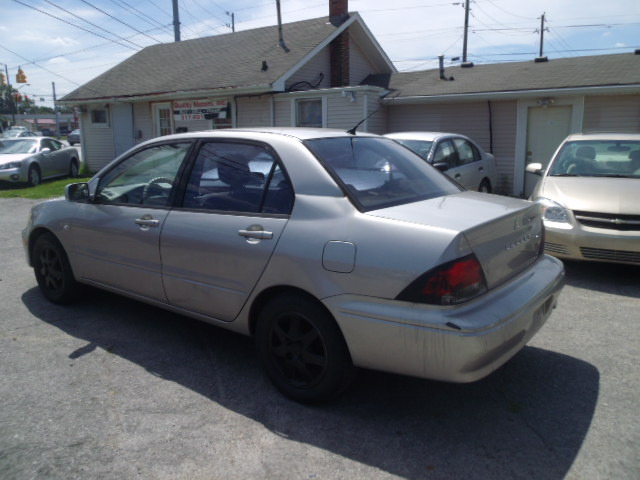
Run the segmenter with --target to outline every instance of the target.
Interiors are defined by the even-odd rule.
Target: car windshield
[[[568,142],[564,145],[556,157],[549,172],[549,176],[610,177],[640,178],[640,141],[600,140],[578,140]]]
[[[429,155],[433,141],[421,140],[399,139],[394,139],[398,142],[407,147],[426,160]]]
[[[2,140],[2,147],[0,147],[0,154],[16,154],[31,153],[35,153],[37,148],[37,140],[23,139],[15,139],[11,140]]]
[[[343,188],[359,209],[367,211],[458,193],[462,190],[446,177],[408,150],[390,139],[371,137],[343,137],[309,140],[304,143]]]

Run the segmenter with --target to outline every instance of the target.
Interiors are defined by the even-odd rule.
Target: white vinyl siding
[[[236,98],[237,114],[237,127],[272,126],[272,117],[271,96],[265,95],[257,97],[240,97]]]
[[[292,105],[293,99],[289,98],[276,98],[274,102],[274,110],[275,126],[282,127],[290,127],[295,125],[295,121],[292,115]]]
[[[341,92],[337,92],[327,96],[327,127],[347,130],[353,127],[364,118],[364,96],[359,93],[355,93],[355,101],[351,101],[352,96],[349,92],[346,96],[342,96]]]
[[[322,50],[305,64],[286,81],[285,88],[287,91],[293,87],[297,90],[308,90],[312,88],[307,84],[315,86],[320,78],[320,74],[324,75],[321,82],[316,88],[327,88],[330,86],[331,74],[329,51],[328,46]],[[301,84],[297,87],[294,85],[299,82],[309,82]]]
[[[513,191],[515,161],[516,137],[517,124],[516,120],[517,116],[517,100],[507,101],[491,102],[493,139],[493,153],[495,157],[497,178],[497,183],[494,187],[495,193],[508,194]],[[485,148],[484,144],[480,145]]]
[[[88,167],[91,172],[96,172],[115,158],[115,145],[112,128],[99,127],[95,128],[91,128],[91,119],[89,113],[82,113],[81,126],[83,130],[83,141],[82,145],[84,157],[84,162]]]
[[[153,128],[150,103],[146,102],[133,103],[134,126],[135,142],[140,143],[149,139],[153,138]]]
[[[594,96],[585,98],[584,110],[583,129],[584,133],[605,132],[618,132],[635,133],[640,132],[640,95],[613,95],[611,96]]]
[[[358,85],[369,75],[373,73],[378,73],[374,66],[366,59],[361,48],[357,44],[351,37],[350,42],[349,65],[350,73],[350,85]]]
[[[366,130],[362,130],[370,133],[383,134],[387,132],[387,108],[381,104],[379,94],[376,92],[367,93],[367,98],[368,106],[367,104],[368,115],[374,113],[363,125],[364,127],[366,123]]]

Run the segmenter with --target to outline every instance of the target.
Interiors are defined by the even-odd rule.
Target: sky
[[[0,69],[8,71],[11,84],[43,106],[53,106],[53,89],[58,99],[147,46],[174,41],[172,0],[0,0]],[[545,14],[543,54],[551,59],[588,55],[599,55],[632,52],[640,47],[640,0],[470,0],[467,60],[479,64],[534,60],[540,53],[541,16]],[[399,72],[437,68],[439,55],[445,55],[445,65],[459,65],[462,56],[465,12],[463,0],[349,0],[349,10],[358,12]],[[276,0],[178,0],[182,40],[231,33],[232,21],[236,31],[277,24]],[[280,0],[283,23],[327,16],[329,0]],[[29,84],[16,84],[16,74],[20,66],[26,74]]]

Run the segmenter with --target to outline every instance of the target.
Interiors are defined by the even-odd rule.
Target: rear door
[[[169,210],[175,185],[191,144],[188,140],[152,146],[136,152],[121,162],[101,179],[94,202],[80,203],[72,227],[74,231],[72,253],[78,273],[83,280],[166,303],[161,275],[160,244],[160,233]]]
[[[476,147],[468,140],[464,138],[459,137],[451,139],[458,153],[458,162],[456,168],[453,170],[454,178],[466,188],[470,190],[478,190],[481,182],[486,174],[480,153]]]
[[[164,286],[169,304],[180,308],[226,321],[232,321],[237,315],[260,278],[287,223],[293,203],[293,191],[274,154],[266,146],[248,143],[216,141],[202,144],[189,178],[181,206],[171,211],[164,223],[161,240]]]

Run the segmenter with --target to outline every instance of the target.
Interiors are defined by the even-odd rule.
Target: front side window
[[[442,164],[446,164],[450,168],[455,168],[458,163],[458,155],[456,150],[450,140],[444,140],[439,142],[435,150],[433,163],[435,164],[439,163]]]
[[[289,214],[293,204],[293,190],[289,181],[272,154],[266,149],[259,145],[224,142],[212,142],[202,145],[189,178],[183,204],[183,208],[230,212],[280,214]]]
[[[322,117],[322,99],[305,99],[303,100],[297,100],[296,107],[297,105],[297,111],[296,126],[301,127],[316,127],[321,128],[323,124]]]
[[[366,211],[423,200],[460,192],[462,190],[446,177],[432,168],[417,156],[393,140],[369,137],[340,137],[309,140],[304,143],[342,187],[350,198],[359,209]]]
[[[177,175],[191,145],[191,142],[157,145],[137,152],[121,162],[101,179],[96,196],[97,203],[106,204],[116,204],[158,206],[168,206],[173,187],[176,183]]]

